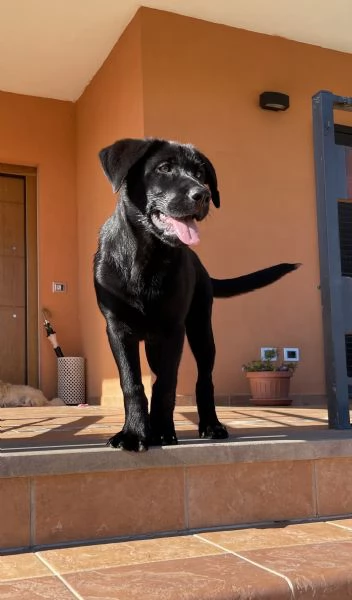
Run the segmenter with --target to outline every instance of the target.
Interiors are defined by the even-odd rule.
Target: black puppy
[[[94,265],[95,285],[98,304],[106,320],[108,338],[119,371],[125,409],[125,423],[122,430],[110,439],[109,445],[127,450],[142,451],[148,449],[148,445],[177,444],[177,439],[173,421],[178,369],[186,334],[197,364],[198,376],[196,387],[196,398],[199,417],[199,436],[216,439],[228,437],[227,429],[218,421],[215,409],[212,376],[215,354],[211,317],[213,297],[228,297],[243,293],[268,285],[294,269],[297,265],[284,263],[242,277],[225,280],[211,279],[197,256],[189,247],[199,241],[197,223],[208,215],[210,200],[218,209],[220,201],[215,170],[209,160],[192,146],[156,139],[126,139],[117,142],[101,151],[99,156],[104,170],[115,192],[121,189],[116,211],[102,227]],[[152,392],[150,415],[141,377],[139,346],[141,340],[145,341],[148,362],[156,377]]]

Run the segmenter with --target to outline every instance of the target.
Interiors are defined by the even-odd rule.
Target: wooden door
[[[0,380],[12,383],[26,383],[27,377],[26,354],[26,250],[25,177],[0,174]]]

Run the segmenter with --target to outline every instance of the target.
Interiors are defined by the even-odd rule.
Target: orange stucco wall
[[[198,251],[209,272],[217,278],[242,274],[282,261],[304,263],[300,270],[268,288],[235,299],[215,301],[213,321],[217,350],[215,384],[218,395],[247,392],[247,384],[240,369],[242,363],[258,356],[260,346],[299,347],[302,359],[292,383],[292,393],[319,394],[325,391],[323,356],[322,324],[319,285],[319,272],[312,132],[311,96],[319,90],[326,89],[344,95],[352,95],[351,67],[352,56],[308,45],[148,9],[143,9],[142,46],[144,84],[145,134],[175,139],[196,144],[212,159],[217,170],[222,203],[220,211],[215,209],[201,228],[201,242]],[[263,90],[276,90],[290,94],[291,109],[284,113],[275,113],[258,109],[258,97]],[[195,371],[186,349],[179,380],[179,390],[187,394],[193,390]]]
[[[79,266],[80,287],[79,301],[84,353],[87,359],[88,396],[95,398],[119,392],[116,382],[117,372],[106,337],[105,322],[97,307],[93,285],[93,272],[92,268],[93,256],[96,250],[99,229],[108,216],[114,211],[116,201],[110,185],[104,175],[98,160],[98,150],[118,139],[125,137],[142,137],[144,130],[142,76],[140,15],[137,15],[127,28],[101,69],[96,75],[76,105],[77,125],[77,192],[78,214]]]
[[[59,336],[59,340],[66,354],[74,354],[81,353],[80,332],[78,320],[77,231],[75,181],[75,124],[74,105],[69,102],[63,102],[0,92],[0,162],[18,165],[36,166],[38,170],[38,245],[39,267],[39,308],[46,307],[52,312],[54,325]],[[56,357],[40,323],[39,339],[40,343],[40,384],[45,393],[50,397],[56,393]],[[54,280],[67,282],[68,288],[67,294],[53,294],[51,284]]]

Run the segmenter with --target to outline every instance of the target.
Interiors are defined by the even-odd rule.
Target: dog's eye
[[[172,165],[168,163],[161,163],[157,168],[158,171],[162,173],[170,173],[172,170]]]
[[[204,176],[203,172],[202,170],[198,170],[195,174],[195,177],[200,180],[202,180]]]

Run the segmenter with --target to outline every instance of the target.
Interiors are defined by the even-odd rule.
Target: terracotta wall
[[[79,293],[80,315],[82,326],[82,336],[84,351],[87,361],[88,396],[99,400],[102,395],[111,397],[111,401],[116,404],[116,394],[120,392],[118,385],[116,369],[107,340],[105,329],[105,322],[97,307],[93,285],[92,261],[96,249],[99,229],[105,220],[114,210],[116,199],[98,161],[98,153],[101,148],[122,137],[142,137],[144,132],[143,117],[143,105],[140,15],[137,15],[127,28],[101,69],[96,75],[76,105],[77,129],[77,192],[78,214],[79,266],[80,289]],[[144,364],[144,370],[148,378],[149,374]]]
[[[235,299],[215,301],[213,321],[217,348],[215,382],[218,395],[246,392],[247,386],[240,369],[242,363],[258,356],[260,346],[299,347],[302,359],[293,381],[292,392],[317,395],[324,392],[322,324],[320,303],[318,255],[312,134],[311,96],[322,88],[344,95],[352,95],[352,56],[278,38],[249,32],[154,10],[142,9],[142,47],[144,88],[145,134],[192,142],[210,156],[217,170],[222,203],[220,211],[215,209],[203,226],[199,254],[211,274],[219,278],[242,274],[282,261],[303,262],[300,270],[266,289]],[[278,90],[290,94],[291,108],[285,113],[275,113],[258,109],[258,95],[265,90]],[[193,390],[194,368],[186,349],[179,380],[179,390],[187,394]],[[346,121],[346,113],[339,113],[338,121]]]
[[[0,162],[18,165],[36,166],[38,170],[38,243],[39,265],[39,307],[45,306],[52,312],[55,327],[59,335],[59,340],[66,354],[76,354],[81,352],[80,335],[78,316],[77,229],[75,188],[75,155],[74,148],[75,138],[74,105],[69,102],[63,102],[0,92]],[[40,323],[39,337],[40,345],[40,384],[45,393],[50,397],[56,393],[56,358]],[[68,293],[60,295],[52,293],[51,283],[56,280],[68,283]]]

